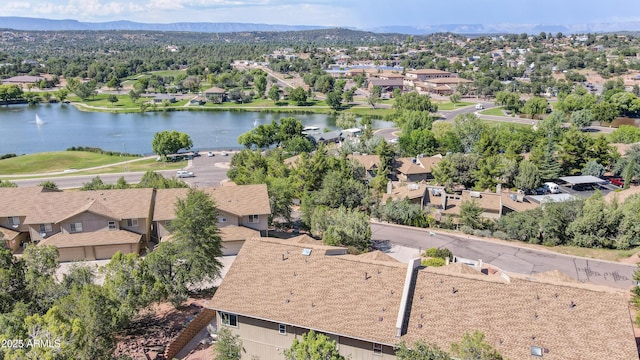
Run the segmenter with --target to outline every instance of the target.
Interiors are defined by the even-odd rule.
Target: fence
[[[216,312],[210,309],[203,309],[197,317],[189,323],[173,342],[165,349],[165,359],[173,359],[178,353],[181,350],[208,324],[215,318]]]

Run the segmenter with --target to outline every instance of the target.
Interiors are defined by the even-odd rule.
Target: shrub
[[[464,233],[465,234],[474,234],[474,229],[472,227],[465,225],[464,225],[460,227],[460,231]]]
[[[493,233],[493,237],[503,240],[509,240],[509,235],[506,233],[502,231],[498,230]]]
[[[474,236],[483,237],[491,237],[492,235],[491,231],[489,230],[481,230],[477,229],[472,231]]]
[[[437,258],[444,259],[449,258],[450,261],[453,261],[453,253],[447,248],[431,248],[424,251],[423,255],[424,257]]]
[[[424,259],[421,261],[421,265],[423,266],[430,267],[437,267],[444,266],[446,263],[444,259],[440,258],[430,258],[428,259]]]

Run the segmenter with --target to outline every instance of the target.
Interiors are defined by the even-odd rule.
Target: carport
[[[606,184],[607,181],[594,176],[586,175],[588,176],[573,176],[559,177],[560,180],[566,183],[566,186],[568,186],[575,190],[579,191],[584,190],[582,187],[589,185],[597,185]]]

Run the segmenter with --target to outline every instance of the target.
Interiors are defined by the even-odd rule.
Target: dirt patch
[[[129,328],[125,330],[116,336],[117,345],[114,354],[116,356],[127,356],[135,360],[147,360],[147,354],[156,359],[164,359],[163,355],[166,347],[176,338],[186,325],[198,315],[203,307],[204,299],[189,299],[181,309],[177,309],[168,303],[163,303],[151,306],[136,317]]]
[[[640,262],[640,257],[638,251],[631,256],[627,258],[625,258],[619,259],[619,262],[631,264],[636,264]]]

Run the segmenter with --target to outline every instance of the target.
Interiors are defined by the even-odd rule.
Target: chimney
[[[497,184],[496,187],[496,192],[497,194],[501,194],[501,184]]]
[[[388,181],[386,188],[386,192],[387,194],[391,194],[392,190],[392,182],[390,181]]]
[[[414,290],[415,282],[417,275],[416,269],[421,265],[421,258],[415,258],[410,261],[407,268],[401,300],[396,323],[396,337],[399,338],[405,333],[407,320],[406,317],[408,313],[408,308],[410,308],[410,298],[412,298],[411,294]]]

